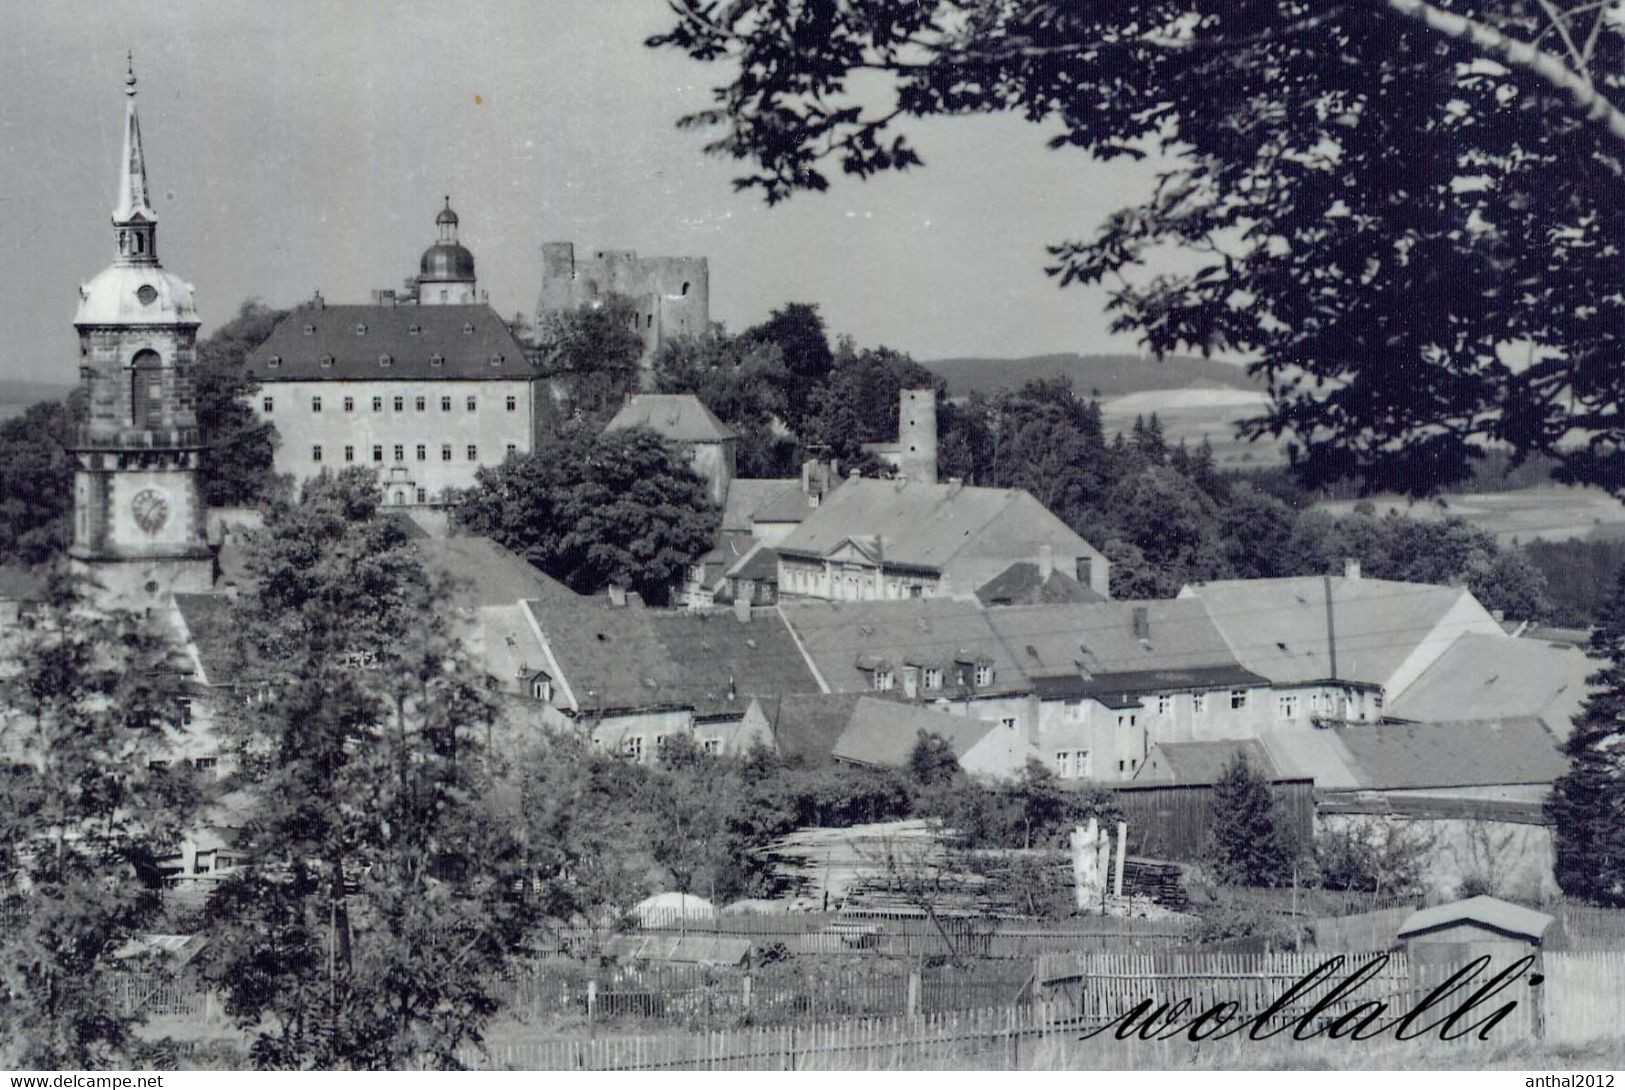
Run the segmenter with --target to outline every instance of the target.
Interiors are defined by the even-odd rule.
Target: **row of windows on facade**
[[[357,321],[353,327],[355,335],[360,336],[367,335],[369,328],[365,321]],[[418,323],[413,323],[408,326],[408,334],[412,336],[420,336],[423,332],[423,327]],[[313,336],[317,333],[316,326],[312,323],[306,323],[303,327],[303,335],[308,336]],[[463,335],[472,335],[477,331],[473,322],[465,322],[462,328]]]
[[[809,570],[786,565],[784,590],[788,593],[818,593],[824,590],[824,582],[827,576],[829,583],[829,593],[835,593],[844,587],[852,597],[857,597],[870,586],[873,576],[871,572],[835,572],[831,569]],[[925,585],[918,582],[898,583],[894,580],[887,586],[893,597],[902,597],[905,590],[907,597],[915,598],[924,597]]]
[[[392,461],[396,463],[406,462],[406,444],[393,444],[391,449]],[[428,444],[415,444],[415,460],[421,462],[428,461]],[[371,449],[373,463],[381,463],[385,461],[383,444],[374,444]],[[441,461],[446,462],[453,461],[453,444],[442,444],[440,449]],[[356,462],[356,449],[354,445],[345,445],[343,449],[343,460],[347,463]],[[324,448],[320,443],[312,446],[312,461],[320,463],[324,460]],[[478,448],[476,444],[468,444],[465,449],[466,461],[478,461]],[[507,443],[504,450],[507,455],[514,455],[518,449],[516,443]]]
[[[1297,693],[1277,694],[1277,717],[1284,720],[1297,719],[1305,705],[1310,715],[1346,715],[1349,706],[1348,697],[1317,691],[1308,694],[1305,703]],[[1223,699],[1223,692],[1194,692],[1190,694],[1192,713],[1203,714],[1208,710],[1210,697]],[[1228,705],[1231,710],[1244,710],[1250,706],[1250,691],[1243,689],[1235,689],[1228,692]],[[1155,697],[1155,710],[1158,715],[1167,716],[1173,714],[1175,695],[1162,694]],[[1065,704],[1065,717],[1070,720],[1082,720],[1086,714],[1083,700],[1067,700]],[[1372,700],[1376,708],[1382,708],[1382,694],[1375,693]],[[1130,715],[1128,725],[1135,725],[1135,719]]]
[[[936,667],[928,667],[917,672],[915,668],[909,667],[904,670],[904,691],[913,692],[917,677],[925,691],[939,690],[943,687],[944,671]],[[955,684],[961,687],[973,682],[975,688],[985,688],[992,685],[994,677],[993,666],[982,664],[975,667],[973,672],[968,672],[963,666],[957,670]],[[891,691],[896,687],[896,673],[890,667],[879,667],[872,671],[872,688],[877,691]]]
[[[406,395],[393,395],[390,399],[394,412],[405,412]],[[428,411],[428,397],[419,395],[413,398],[415,410],[419,412]],[[374,413],[384,411],[385,397],[380,395],[371,397],[371,408]],[[342,410],[347,413],[355,412],[356,399],[350,395],[342,398]],[[262,407],[265,413],[270,414],[275,412],[275,398],[268,395],[263,398]],[[311,412],[323,412],[323,396],[314,394],[311,398]],[[441,396],[439,400],[441,412],[452,412],[453,400],[452,396]],[[465,400],[465,411],[477,412],[478,400],[476,396],[468,396]],[[505,411],[512,412],[517,410],[517,397],[509,394],[505,399]]]
[[[1057,776],[1067,779],[1090,779],[1093,774],[1091,753],[1087,750],[1056,751],[1052,764]],[[1118,759],[1118,773],[1134,773],[1138,767],[1138,758]]]
[[[318,365],[326,371],[335,367],[336,359],[333,355],[324,355],[318,358]],[[388,354],[381,354],[378,358],[378,366],[383,369],[392,368],[396,358]],[[506,361],[506,354],[498,353],[490,356],[488,362],[491,367],[501,367]],[[430,367],[439,368],[447,362],[442,354],[432,354],[429,359]],[[282,358],[278,355],[267,356],[267,368],[274,370],[280,369]]]
[[[643,735],[628,735],[622,740],[621,753],[634,762],[642,762],[645,752],[645,741]],[[672,734],[654,736],[656,761],[663,760]],[[713,755],[719,754],[721,750],[721,740],[714,738],[701,740],[700,749],[703,753]]]

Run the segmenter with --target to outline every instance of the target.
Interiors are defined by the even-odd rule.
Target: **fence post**
[[[595,1014],[598,988],[596,979],[590,979],[587,985],[587,1015],[589,1034],[589,1041],[595,1037]]]
[[[908,974],[906,1000],[906,1013],[910,1018],[920,1014],[920,1002],[921,976],[918,967],[911,967]]]
[[[748,973],[743,977],[742,994],[742,1004],[744,1012],[748,1016],[752,1007],[752,976]]]

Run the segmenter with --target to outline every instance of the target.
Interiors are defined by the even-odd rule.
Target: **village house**
[[[1493,616],[1466,589],[1363,578],[1357,563],[1349,562],[1343,575],[1194,583],[1182,589],[1180,596],[1201,602],[1240,664],[1266,679],[1274,691],[1276,725],[1318,722],[1378,722],[1385,716],[1387,702],[1398,698],[1463,635],[1474,634],[1510,639]]]
[[[1242,666],[1199,602],[1175,599],[988,608],[986,620],[1027,679],[1037,707],[1036,730],[1032,740],[1052,769],[1064,779],[1111,781],[1134,778],[1157,742],[1252,738],[1272,724],[1269,681]]]
[[[1107,558],[1024,490],[975,487],[961,484],[851,478],[830,494],[777,545],[779,598],[813,598],[845,601],[969,596],[1020,561],[1045,562],[1073,576],[1103,598],[1110,594]]]

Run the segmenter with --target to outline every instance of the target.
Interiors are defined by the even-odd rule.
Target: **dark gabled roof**
[[[1146,694],[1262,687],[1268,685],[1267,680],[1239,666],[1213,666],[1178,669],[1149,670],[1081,675],[1038,676],[1031,679],[1033,690],[1043,699],[1094,699],[1110,706],[1139,707],[1139,696]]]
[[[1554,921],[1554,917],[1527,907],[1486,895],[1482,895],[1420,910],[1406,919],[1397,932],[1399,938],[1409,937],[1461,922],[1474,923],[1505,934],[1538,942]]]
[[[1280,778],[1280,773],[1265,748],[1258,741],[1249,739],[1194,742],[1159,742],[1152,748],[1160,751],[1168,768],[1170,781],[1177,784],[1213,784],[1218,782],[1225,770],[1238,754],[1244,756],[1254,771],[1272,781]],[[1142,768],[1149,767],[1149,760]]]
[[[1525,716],[1494,720],[1472,720],[1423,723],[1386,723],[1335,728],[1336,736],[1350,755],[1363,789],[1390,790],[1551,783],[1569,767],[1550,731],[1535,717]]]
[[[1039,564],[1029,561],[1020,561],[1013,564],[999,575],[976,590],[976,595],[985,605],[1014,605],[1072,603],[1093,603],[1105,600],[1101,595],[1069,574],[1058,569],[1052,571],[1047,579],[1040,579]]]
[[[304,304],[287,314],[263,344],[248,355],[247,370],[261,382],[338,380],[413,381],[438,379],[475,380],[518,380],[534,378],[539,374],[502,318],[487,304],[417,306]]]
[[[459,605],[483,607],[511,606],[524,599],[573,602],[586,599],[492,539],[483,536],[459,534],[442,538],[421,535],[412,541],[425,565],[446,571],[458,581],[453,594]]]
[[[829,760],[838,740],[851,718],[853,708],[863,695],[859,693],[807,693],[788,695],[779,700],[770,714],[775,741],[780,753],[789,758],[801,758],[812,764],[821,764]]]
[[[698,398],[691,394],[634,394],[605,427],[605,431],[636,427],[645,427],[668,439],[680,442],[720,442],[735,438],[735,433],[720,421]]]
[[[1001,728],[993,722],[866,696],[855,703],[849,722],[837,741],[831,755],[836,760],[871,766],[905,767],[922,732],[938,735],[949,743],[957,757],[961,758],[992,731]]]
[[[212,686],[229,685],[236,679],[239,663],[236,636],[237,630],[233,620],[233,601],[228,595],[205,593],[176,593],[173,600],[186,629],[186,638],[195,650],[206,683]]]
[[[778,575],[778,559],[776,551],[762,542],[757,542],[748,553],[724,572],[727,578],[755,581],[761,583],[776,583]]]

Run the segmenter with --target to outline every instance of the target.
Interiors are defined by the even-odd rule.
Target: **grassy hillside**
[[[1085,396],[1095,393],[1099,398],[1111,398],[1144,391],[1202,388],[1259,391],[1263,388],[1246,374],[1242,366],[1190,356],[1171,356],[1161,360],[1134,355],[1083,355],[1067,353],[1011,359],[957,358],[921,362],[928,368],[947,380],[952,396],[964,396],[978,390],[987,393],[1020,386],[1033,379],[1069,376],[1076,391]]]

